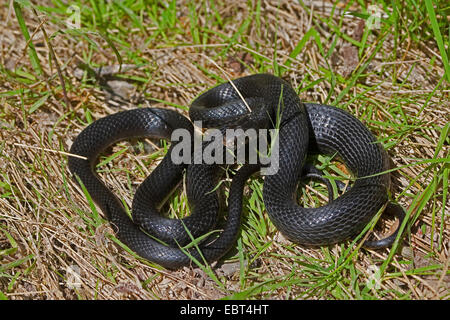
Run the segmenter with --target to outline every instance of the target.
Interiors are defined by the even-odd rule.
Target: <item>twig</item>
[[[32,149],[45,151],[49,152],[56,153],[73,157],[79,158],[84,160],[88,160],[88,158],[86,157],[75,154],[70,153],[58,150],[50,149],[41,147],[31,146],[19,143],[13,143],[14,146],[22,147]]]
[[[241,99],[243,101],[249,112],[252,112],[251,108],[249,106],[240,92],[228,75],[226,71],[222,68],[213,60],[204,54],[202,53],[199,54],[201,55],[207,59],[212,63],[221,71],[232,86],[235,90]]]

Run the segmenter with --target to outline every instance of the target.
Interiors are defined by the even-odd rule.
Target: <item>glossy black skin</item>
[[[385,174],[367,177],[385,171],[388,163],[387,154],[367,128],[357,119],[348,113],[335,107],[315,104],[303,104],[289,84],[280,78],[265,73],[233,80],[234,84],[247,102],[246,106],[232,85],[226,83],[212,88],[195,99],[190,109],[190,120],[202,120],[205,127],[271,128],[278,123],[279,133],[279,169],[276,174],[265,177],[263,196],[269,216],[280,231],[293,242],[310,246],[326,245],[342,241],[359,233],[372,218],[388,201],[389,175]],[[219,198],[216,192],[211,192],[217,184],[218,165],[174,165],[170,157],[174,143],[163,160],[138,189],[133,202],[133,220],[129,218],[119,200],[104,184],[95,172],[94,168],[99,156],[106,148],[120,140],[139,137],[148,137],[169,139],[174,129],[183,128],[193,133],[193,126],[189,120],[175,111],[156,108],[141,108],[117,113],[95,121],[79,134],[72,145],[70,153],[89,158],[69,157],[69,169],[84,185],[92,198],[105,214],[115,228],[119,239],[140,256],[169,269],[175,269],[192,264],[192,257],[202,262],[212,262],[223,256],[235,242],[241,225],[242,195],[245,182],[254,173],[260,169],[260,165],[244,165],[234,177],[229,191],[227,220],[221,231],[210,236],[196,247],[183,250],[179,248],[216,226],[220,209]],[[356,181],[348,191],[321,208],[303,208],[296,203],[294,197],[308,151],[328,154],[337,154],[356,177]],[[193,210],[190,216],[182,220],[163,218],[159,213],[158,208],[167,196],[181,182],[185,169],[188,200]],[[368,247],[377,248],[389,246],[395,238],[395,234],[388,238],[367,243]]]

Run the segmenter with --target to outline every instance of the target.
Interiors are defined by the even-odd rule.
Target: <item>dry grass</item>
[[[43,72],[37,77],[28,59],[27,46],[11,5],[0,5],[0,138],[0,295],[12,299],[215,299],[230,295],[236,298],[312,298],[449,299],[449,225],[448,185],[448,134],[449,89],[439,51],[431,37],[415,38],[416,32],[407,29],[414,17],[404,15],[392,27],[364,34],[364,19],[343,16],[345,10],[363,11],[356,3],[349,8],[311,1],[298,4],[293,1],[253,1],[199,2],[181,1],[177,4],[175,27],[164,27],[143,13],[143,29],[121,11],[109,11],[108,33],[125,63],[142,66],[124,73],[133,85],[125,93],[127,102],[112,100],[97,83],[76,77],[80,61],[94,67],[116,65],[117,58],[111,47],[92,25],[86,25],[82,35],[56,32],[63,27],[61,21],[39,11],[39,19],[29,8],[23,11]],[[405,226],[405,236],[394,252],[354,250],[346,244],[320,249],[309,249],[293,245],[279,235],[268,220],[256,191],[262,182],[254,179],[247,193],[248,201],[242,235],[229,263],[212,266],[219,282],[202,269],[189,267],[171,273],[138,258],[115,243],[111,226],[91,209],[82,192],[69,175],[66,155],[53,151],[68,151],[73,140],[89,120],[132,107],[136,103],[165,107],[164,100],[183,113],[196,95],[226,78],[214,63],[235,77],[258,72],[284,72],[283,77],[291,82],[303,100],[335,104],[347,109],[367,124],[387,148],[394,166],[402,168],[393,172],[393,195],[408,210],[409,222]],[[135,189],[155,165],[143,151],[124,153],[102,168],[105,181],[129,204]],[[386,262],[380,289],[366,288],[372,265],[381,266]],[[42,30],[47,33],[61,69],[71,106],[67,106],[56,67]],[[312,28],[317,31],[296,55],[291,53]],[[389,230],[393,222],[388,221],[379,230]],[[314,199],[313,191],[305,194]],[[71,279],[80,285],[71,285]]]

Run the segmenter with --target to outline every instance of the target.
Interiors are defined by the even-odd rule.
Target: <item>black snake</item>
[[[286,81],[269,74],[258,74],[240,78],[212,88],[193,101],[189,112],[191,120],[202,120],[205,127],[278,128],[279,154],[278,172],[264,177],[263,198],[269,216],[275,225],[287,238],[296,243],[308,246],[322,246],[342,241],[358,234],[385,205],[402,220],[405,214],[400,207],[388,202],[389,174],[383,173],[388,167],[388,155],[368,129],[357,119],[347,112],[332,106],[302,103],[294,90]],[[95,121],[79,134],[70,149],[70,153],[88,158],[69,157],[69,169],[84,185],[92,198],[106,215],[115,228],[118,238],[140,256],[165,267],[173,269],[188,265],[195,259],[201,262],[210,262],[218,259],[226,253],[236,240],[241,222],[243,190],[246,180],[261,167],[257,164],[242,165],[233,178],[228,195],[228,215],[219,232],[213,232],[195,246],[183,247],[192,240],[217,227],[220,202],[215,188],[218,182],[218,164],[173,164],[171,154],[178,142],[173,142],[166,156],[139,187],[133,200],[133,220],[129,217],[120,201],[104,184],[95,172],[95,166],[99,156],[107,147],[120,140],[139,137],[170,139],[172,132],[176,129],[183,128],[193,135],[194,129],[190,120],[175,111],[157,108],[139,108],[113,114]],[[307,154],[313,152],[338,156],[357,179],[350,189],[324,206],[316,208],[303,208],[296,203],[295,196]],[[163,217],[159,212],[159,207],[183,178],[184,171],[186,175],[186,191],[192,213],[184,219],[171,219]],[[368,248],[379,248],[391,245],[399,229],[388,238],[364,243]]]

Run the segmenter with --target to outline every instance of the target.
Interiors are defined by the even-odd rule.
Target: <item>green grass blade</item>
[[[138,16],[129,8],[121,1],[115,0],[114,3],[117,6],[127,14],[133,22],[141,31],[145,32],[145,28],[142,23]]]
[[[25,21],[22,10],[22,5],[15,1],[13,3],[14,10],[21,30],[24,37],[27,42],[28,46],[28,52],[29,56],[32,66],[35,71],[39,77],[43,73],[42,69],[36,50],[32,41],[27,27]]]
[[[433,2],[430,0],[426,0],[425,2],[427,10],[430,20],[433,31],[441,56],[444,65],[445,73],[448,82],[450,82],[450,66],[446,50],[442,36],[439,27],[439,25],[437,20],[435,11],[433,7]]]

